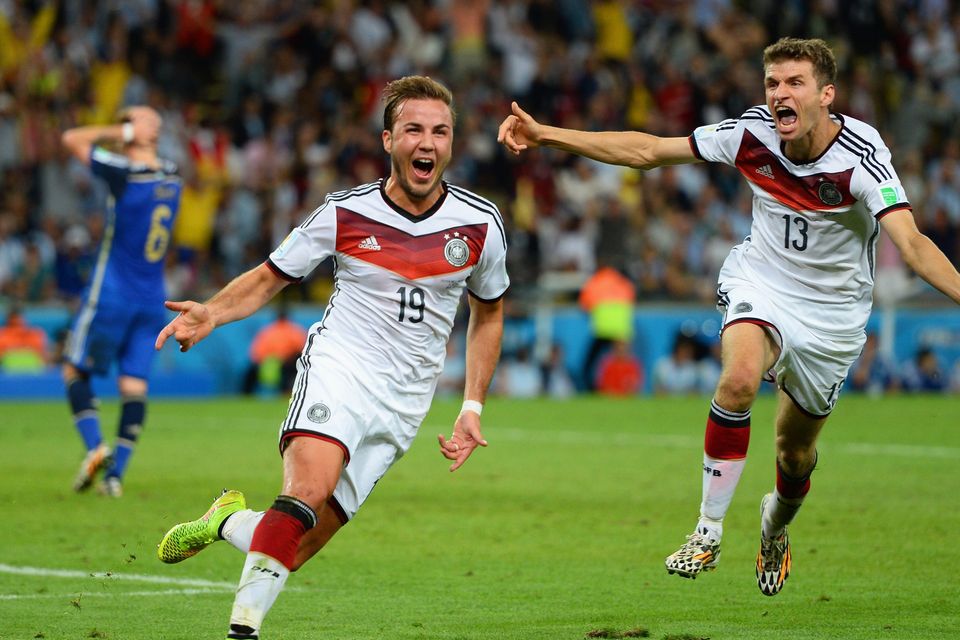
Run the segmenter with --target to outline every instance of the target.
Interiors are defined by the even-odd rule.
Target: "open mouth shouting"
[[[775,116],[777,123],[777,128],[781,134],[790,133],[795,130],[798,120],[798,114],[793,108],[781,105],[775,108]]]
[[[412,160],[412,167],[415,178],[421,181],[428,181],[433,177],[435,168],[435,163],[432,159],[426,158],[420,158]]]

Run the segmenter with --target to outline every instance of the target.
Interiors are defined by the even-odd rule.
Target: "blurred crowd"
[[[761,51],[779,36],[823,37],[835,50],[839,64],[836,110],[877,125],[888,144],[922,230],[957,264],[960,243],[960,7],[947,0],[290,0],[0,0],[0,300],[74,304],[91,269],[103,227],[104,187],[60,145],[60,133],[71,126],[112,122],[125,104],[150,104],[161,112],[165,125],[159,152],[178,164],[186,184],[167,269],[172,297],[202,297],[261,260],[328,192],[377,179],[387,173],[381,142],[380,90],[389,79],[412,73],[431,75],[452,87],[458,112],[454,161],[446,177],[495,201],[505,216],[509,234],[513,305],[521,307],[550,289],[572,301],[601,258],[632,280],[638,300],[713,302],[717,271],[728,250],[750,232],[750,191],[735,170],[720,165],[673,167],[642,173],[542,149],[516,161],[495,144],[496,129],[513,99],[546,123],[595,130],[638,129],[664,135],[688,135],[696,126],[735,116],[763,100]],[[881,241],[878,264],[893,298],[912,294],[913,283],[889,245]],[[324,268],[295,294],[307,301],[325,301],[330,281]]]

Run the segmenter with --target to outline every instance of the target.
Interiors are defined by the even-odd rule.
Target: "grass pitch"
[[[957,470],[960,460],[956,397],[895,397],[879,400],[846,395],[821,437],[821,457],[810,498],[791,529],[795,568],[781,595],[767,599],[756,588],[753,565],[758,543],[760,496],[773,486],[772,397],[764,396],[754,409],[751,455],[726,524],[720,569],[693,581],[667,575],[661,562],[694,526],[699,506],[703,428],[708,399],[521,401],[490,400],[484,414],[484,430],[490,444],[453,475],[436,449],[436,433],[448,433],[459,403],[438,400],[411,451],[387,475],[357,516],[316,558],[291,578],[262,628],[262,640],[343,639],[581,639],[587,637],[648,637],[662,639],[923,639],[960,637],[960,561],[953,545],[960,527]],[[158,562],[154,547],[169,525],[199,516],[222,487],[241,488],[254,508],[268,507],[281,487],[275,432],[285,412],[284,400],[221,400],[202,402],[154,401],[120,501],[69,490],[82,451],[64,403],[0,404],[0,515],[0,636],[3,640],[104,638],[114,640],[223,638],[243,556],[223,542],[176,566]],[[111,434],[118,407],[107,402],[101,414]]]

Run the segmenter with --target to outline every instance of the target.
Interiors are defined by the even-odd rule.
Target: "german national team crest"
[[[453,235],[458,236],[448,240],[444,248],[444,256],[448,263],[455,267],[462,267],[467,263],[470,257],[470,250],[468,245],[463,239],[459,237],[459,231]]]
[[[330,409],[324,403],[318,403],[311,406],[307,413],[307,418],[311,421],[317,423],[324,423],[329,420],[331,413]]]
[[[843,197],[836,185],[830,182],[825,181],[820,183],[818,190],[818,197],[823,203],[829,206],[835,206],[841,203],[843,199]]]

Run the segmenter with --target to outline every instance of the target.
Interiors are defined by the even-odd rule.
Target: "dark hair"
[[[385,130],[391,131],[396,118],[402,105],[406,100],[415,99],[433,99],[442,101],[449,107],[454,125],[456,121],[456,114],[453,104],[453,97],[451,92],[443,85],[426,76],[407,76],[387,83],[382,96],[384,104],[383,125]]]
[[[766,48],[763,53],[763,62],[764,66],[785,60],[806,60],[812,62],[814,75],[820,89],[828,84],[835,84],[837,72],[837,65],[835,57],[832,51],[824,40],[816,38],[812,39],[804,39],[784,37]]]

